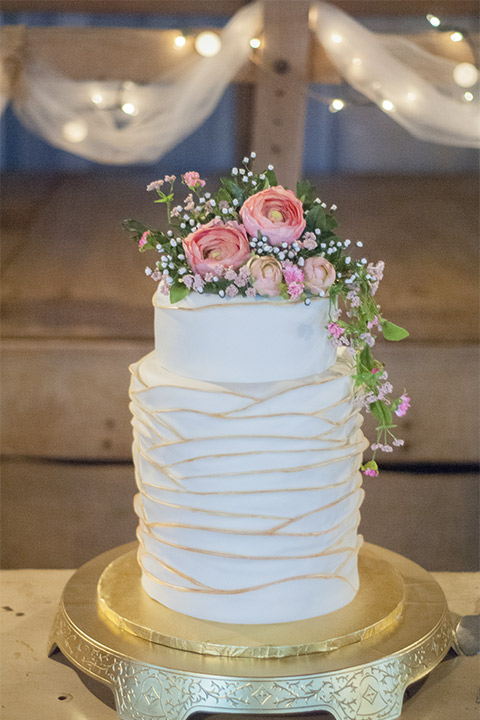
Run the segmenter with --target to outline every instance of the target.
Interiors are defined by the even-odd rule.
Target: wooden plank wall
[[[152,282],[142,273],[147,256],[139,254],[119,225],[126,215],[154,223],[160,212],[144,189],[151,177],[143,173],[110,171],[82,175],[4,176],[2,192],[2,431],[3,475],[2,562],[5,567],[73,567],[106,548],[134,539],[135,521],[131,507],[135,488],[130,456],[131,441],[128,404],[128,364],[153,348]],[[412,337],[404,344],[383,344],[378,355],[388,360],[392,382],[410,390],[414,402],[402,430],[406,449],[385,458],[382,477],[367,481],[362,530],[367,539],[405,553],[432,570],[472,570],[477,563],[478,483],[472,466],[478,461],[478,181],[468,176],[434,177],[352,176],[319,179],[319,195],[328,203],[337,203],[341,235],[362,241],[368,258],[386,260],[387,268],[379,299],[387,317],[409,328]]]

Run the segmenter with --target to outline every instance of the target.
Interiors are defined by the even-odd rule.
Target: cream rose
[[[278,246],[285,242],[290,245],[301,236],[306,224],[303,214],[303,205],[293,192],[280,186],[275,186],[259,192],[247,199],[240,210],[240,214],[247,231],[252,237],[257,238],[258,231],[267,236],[271,245]]]
[[[249,261],[247,266],[253,279],[253,287],[260,295],[272,297],[280,295],[280,285],[283,279],[283,274],[282,267],[279,261],[271,257],[262,257],[254,256]]]
[[[208,273],[217,274],[219,267],[238,269],[250,256],[249,240],[242,225],[234,221],[223,222],[220,218],[216,218],[187,236],[182,242],[188,264],[194,273],[203,277]]]
[[[319,295],[321,291],[326,292],[335,281],[336,273],[334,267],[329,261],[322,257],[315,256],[307,259],[303,268],[305,288],[315,295]]]

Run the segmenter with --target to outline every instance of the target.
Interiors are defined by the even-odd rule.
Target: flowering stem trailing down
[[[398,341],[408,336],[408,332],[384,318],[374,297],[383,276],[384,262],[368,263],[366,258],[355,259],[350,251],[351,241],[336,236],[335,204],[328,208],[309,181],[298,182],[295,193],[278,185],[273,166],[255,174],[248,166],[255,153],[249,157],[244,158],[242,167],[232,169],[231,176],[220,180],[220,188],[214,193],[204,190],[206,183],[195,170],[181,176],[187,192],[182,204],[174,204],[174,174],[150,183],[146,189],[157,193],[156,203],[165,203],[169,228],[166,232],[150,228],[134,220],[124,220],[124,227],[130,232],[140,251],[152,250],[160,254],[154,268],[147,267],[145,273],[159,283],[159,292],[169,296],[171,304],[178,302],[191,292],[216,294],[222,297],[281,297],[292,302],[302,301],[308,306],[314,297],[330,297],[330,319],[328,329],[332,343],[352,355],[356,365],[354,384],[356,394],[364,406],[378,421],[376,442],[372,444],[373,458],[360,467],[366,475],[377,476],[376,451],[390,452],[404,441],[396,438],[394,416],[403,417],[411,401],[406,393],[395,399],[390,398],[393,390],[383,364],[373,357],[372,350],[379,331],[387,340]]]

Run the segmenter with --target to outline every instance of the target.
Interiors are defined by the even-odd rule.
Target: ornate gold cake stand
[[[356,600],[344,609],[312,620],[278,625],[228,625],[198,621],[162,608],[140,590],[138,569],[132,559],[136,544],[125,545],[98,556],[79,569],[66,585],[49,639],[49,653],[58,646],[65,656],[87,674],[111,686],[119,719],[126,720],[184,720],[195,712],[274,714],[328,711],[338,720],[393,720],[400,717],[405,687],[426,675],[443,659],[452,642],[452,630],[446,600],[438,584],[421,567],[399,555],[373,545],[365,545],[360,554],[360,590]],[[151,602],[160,612],[153,614]]]

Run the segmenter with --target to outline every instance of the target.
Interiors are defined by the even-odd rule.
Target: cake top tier
[[[191,294],[176,304],[171,304],[168,298],[157,290],[153,300],[155,308],[155,351],[161,365],[171,371],[190,378],[217,382],[238,383],[266,382],[304,377],[323,372],[335,362],[336,349],[329,340],[327,327],[329,320],[329,299],[315,298],[308,307],[302,302],[295,303],[278,298],[221,298],[215,295]]]

